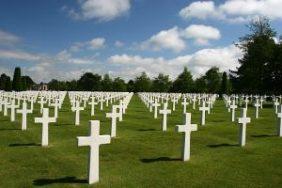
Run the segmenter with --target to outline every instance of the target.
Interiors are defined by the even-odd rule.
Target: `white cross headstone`
[[[183,113],[185,114],[186,113],[187,105],[188,104],[189,104],[187,101],[186,97],[185,96],[182,103],[181,103],[183,106]]]
[[[196,104],[196,99],[197,101],[196,96],[194,96],[192,100],[193,104],[193,110],[195,110]]]
[[[85,109],[82,107],[80,107],[80,105],[79,101],[76,101],[75,105],[76,106],[71,108],[73,112],[74,110],[75,112],[75,125],[79,125],[80,123],[80,111]]]
[[[234,122],[235,120],[235,110],[237,107],[237,105],[235,105],[235,100],[233,100],[232,103],[232,105],[230,105],[231,113],[231,121]]]
[[[27,109],[27,103],[25,102],[23,102],[22,109],[17,109],[17,113],[21,113],[22,115],[22,130],[26,130],[27,128],[27,115],[28,113],[32,113],[32,110],[31,109]]]
[[[277,117],[279,118],[278,126],[277,133],[279,137],[282,137],[282,104],[280,107],[280,111],[281,112],[277,113]]]
[[[4,100],[4,116],[7,116],[8,114],[8,104],[9,106],[8,100],[6,97]]]
[[[242,117],[238,118],[239,128],[239,142],[240,146],[245,146],[246,142],[246,127],[247,123],[250,123],[251,119],[252,118],[247,117],[247,110],[248,109],[244,108],[242,110]]]
[[[91,184],[95,183],[99,181],[99,146],[103,144],[109,144],[111,140],[110,135],[100,135],[100,122],[97,120],[93,120],[89,122],[90,126],[90,136],[86,137],[77,137],[78,141],[78,146],[90,146],[89,161],[88,180],[89,184]]]
[[[275,113],[277,114],[278,113],[278,109],[279,103],[277,98],[274,103],[275,109]]]
[[[40,113],[44,112],[43,111],[44,105],[47,101],[44,101],[44,97],[41,97],[39,102],[38,102],[40,105]]]
[[[50,118],[49,115],[49,109],[47,108],[43,108],[43,113],[42,117],[36,117],[35,119],[35,123],[41,123],[42,125],[42,143],[41,141],[42,146],[48,146],[49,141],[48,136],[49,138],[48,133],[49,132],[48,129],[49,123],[51,123],[56,122],[56,118],[54,117]]]
[[[54,117],[57,118],[58,118],[58,109],[60,105],[59,99],[55,99],[54,103],[53,103],[50,105],[54,107]]]
[[[10,105],[9,106],[9,107],[11,111],[10,121],[13,122],[15,121],[15,112],[17,105],[15,105],[15,99],[13,99]]]
[[[256,109],[255,112],[255,118],[258,118],[259,116],[259,107],[262,105],[260,104],[258,99],[256,99],[256,103],[254,105]]]
[[[164,131],[168,130],[167,129],[167,114],[170,114],[171,112],[171,110],[167,109],[168,103],[164,103],[164,107],[161,111],[160,109],[159,112],[161,114],[163,114],[162,129]]]
[[[154,107],[154,118],[157,119],[158,110],[158,106],[160,106],[160,105],[157,101],[156,99],[152,106]]]
[[[123,109],[124,105],[123,104],[123,100],[120,100],[119,103],[118,107],[119,111],[119,121],[123,121]]]
[[[94,116],[95,114],[95,105],[99,104],[96,102],[95,101],[94,97],[91,97],[91,102],[89,102],[89,105],[91,105],[91,116]]]
[[[112,112],[110,113],[106,113],[106,117],[109,118],[111,118],[112,119],[111,124],[111,137],[116,137],[116,126],[117,118],[118,118],[120,114],[118,113],[117,112],[117,107],[118,106],[114,105],[112,107]]]
[[[193,131],[197,131],[197,124],[191,124],[191,113],[185,113],[185,120],[184,125],[177,125],[176,127],[176,131],[179,132],[184,132],[183,143],[182,153],[182,157],[183,161],[188,161],[190,158],[190,142],[191,132]]]
[[[104,101],[105,101],[103,97],[101,97],[100,102],[100,110],[103,110],[103,105]]]
[[[175,111],[176,102],[179,101],[175,98],[177,97],[173,97],[172,101],[173,103],[173,104],[172,108],[173,106],[172,110]]]
[[[205,106],[205,102],[203,99],[202,107],[199,108],[200,111],[202,111],[201,116],[201,125],[205,125],[205,112],[208,111],[208,107]]]

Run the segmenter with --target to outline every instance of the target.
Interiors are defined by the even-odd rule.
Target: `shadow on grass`
[[[5,129],[0,129],[0,131],[13,131],[20,130],[22,129],[14,128],[7,128]]]
[[[138,131],[146,132],[147,131],[156,131],[156,129],[155,129],[149,128],[151,129],[138,129]]]
[[[75,124],[67,123],[60,123],[58,124],[52,124],[49,126],[68,126],[73,125]]]
[[[16,143],[14,144],[9,144],[9,147],[29,147],[42,146],[40,144],[32,143],[20,144],[22,143]]]
[[[164,157],[160,157],[158,158],[144,159],[140,159],[141,162],[146,163],[160,162],[163,161],[181,161],[181,159],[180,158],[176,158]]]
[[[70,183],[85,184],[89,182],[85,179],[77,179],[76,177],[72,176],[68,176],[66,177],[54,179],[37,179],[33,181],[33,185],[38,186],[43,186],[52,184],[63,183]]]
[[[231,147],[240,146],[237,144],[232,144],[225,143],[221,144],[215,144],[207,145],[208,147],[213,148],[226,147]]]
[[[263,134],[261,135],[251,135],[251,137],[260,138],[274,137],[278,135],[269,135]]]

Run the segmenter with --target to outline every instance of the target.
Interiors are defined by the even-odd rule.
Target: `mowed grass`
[[[187,162],[181,162],[182,134],[175,132],[175,125],[183,123],[182,108],[179,101],[177,109],[168,116],[168,132],[161,132],[162,118],[160,114],[156,120],[139,98],[135,95],[132,99],[122,122],[118,122],[117,138],[111,140],[111,144],[100,146],[100,182],[91,186],[96,187],[210,187],[282,187],[282,139],[276,136],[277,120],[272,106],[260,110],[260,119],[254,119],[255,112],[253,107],[249,107],[248,114],[252,119],[251,123],[247,125],[247,143],[244,148],[238,147],[238,125],[231,122],[231,115],[225,107],[223,101],[218,100],[211,112],[207,117],[205,126],[199,126],[197,132],[193,132],[191,138],[191,160]],[[87,183],[88,155],[89,147],[77,147],[77,136],[85,136],[89,134],[89,127],[88,120],[93,119],[101,120],[101,134],[110,134],[110,119],[105,117],[105,112],[110,112],[110,106],[101,112],[97,106],[95,117],[90,117],[90,107],[81,112],[81,126],[74,126],[74,113],[70,111],[69,99],[66,99],[60,112],[58,122],[50,125],[49,130],[49,147],[45,148],[40,147],[41,137],[41,124],[34,124],[34,117],[39,117],[38,104],[33,115],[29,114],[27,131],[21,131],[20,116],[18,115],[15,122],[11,123],[8,117],[4,117],[2,111],[0,117],[0,187],[35,187],[39,186],[54,187],[90,187]],[[200,111],[190,109],[193,107],[189,104],[187,112],[192,112],[192,122],[200,124]],[[237,109],[236,116],[241,114]]]

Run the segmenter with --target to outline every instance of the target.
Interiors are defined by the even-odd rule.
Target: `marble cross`
[[[95,183],[99,181],[99,146],[103,144],[109,144],[111,140],[111,139],[110,135],[100,135],[100,122],[97,120],[93,120],[89,122],[90,128],[90,136],[84,137],[77,137],[78,141],[78,146],[90,146],[89,161],[88,180],[89,184],[91,184]]]
[[[277,133],[279,137],[282,137],[282,105],[280,105],[280,111],[281,112],[277,113],[277,117],[279,118],[278,126]]]
[[[8,109],[9,103],[7,98],[4,98],[4,116],[7,116],[8,114]]]
[[[235,120],[235,111],[237,107],[236,103],[235,105],[235,100],[233,100],[231,105],[229,106],[231,110],[231,121],[234,122]]]
[[[15,105],[15,99],[13,99],[10,105],[9,106],[9,107],[11,111],[10,121],[13,122],[15,121],[15,112],[17,105]]]
[[[104,101],[105,101],[103,97],[101,97],[100,101],[99,99],[100,103],[100,110],[103,110],[103,105]]]
[[[179,132],[183,132],[184,134],[183,141],[182,156],[182,160],[184,161],[188,161],[190,158],[190,142],[191,132],[193,131],[197,131],[197,124],[191,124],[191,113],[185,113],[185,120],[184,125],[176,125],[176,131]]]
[[[119,103],[118,107],[119,111],[119,121],[123,121],[123,109],[124,105],[123,104],[123,100],[120,100]]]
[[[275,99],[274,105],[275,107],[275,114],[279,113],[278,112],[278,108],[279,104],[278,99]]]
[[[22,115],[22,130],[26,130],[27,128],[27,115],[28,113],[32,113],[32,110],[31,109],[27,109],[27,103],[25,102],[23,102],[22,107],[22,109],[17,109],[17,113],[21,113]]]
[[[202,111],[201,116],[201,125],[205,125],[205,112],[208,111],[208,107],[205,106],[205,102],[203,99],[202,107],[199,107],[199,111]]]
[[[91,105],[91,116],[94,116],[95,114],[95,105],[99,104],[96,102],[95,103],[95,98],[93,97],[91,97],[91,102],[90,102],[87,104]]]
[[[44,101],[44,97],[41,97],[38,103],[40,104],[40,113],[42,113],[43,112],[44,104],[48,102],[46,101]]]
[[[164,131],[168,130],[167,129],[167,114],[170,114],[171,112],[171,110],[169,109],[167,109],[168,103],[164,103],[163,109],[158,111],[160,112],[158,113],[163,114],[162,129]]]
[[[186,113],[187,105],[188,104],[189,104],[187,101],[186,97],[185,96],[182,103],[181,103],[183,106],[183,113],[185,114]]]
[[[60,99],[55,99],[54,103],[53,103],[50,105],[54,107],[54,117],[57,118],[58,118],[58,109],[60,105],[59,100]]]
[[[197,100],[195,95],[192,99],[193,105],[193,110],[195,110],[196,104],[196,100]]]
[[[85,109],[82,107],[80,107],[80,102],[77,100],[74,107],[71,108],[72,111],[75,111],[75,125],[79,125],[80,123],[80,111]]]
[[[158,110],[158,106],[160,106],[160,105],[157,101],[156,99],[155,101],[152,105],[154,108],[154,118],[157,119],[157,116],[158,112],[157,114]]]
[[[259,116],[259,108],[261,105],[258,99],[256,99],[256,103],[254,105],[256,110],[255,111],[255,118],[257,119]]]
[[[114,105],[112,107],[112,112],[110,113],[106,113],[106,117],[109,118],[111,118],[112,119],[111,124],[111,137],[116,137],[116,130],[117,118],[118,118],[120,114],[118,113],[117,112],[117,107],[118,106]]]
[[[247,110],[248,109],[244,108],[242,110],[242,117],[238,118],[239,128],[239,142],[240,146],[245,146],[246,142],[246,127],[247,123],[250,123],[251,122],[251,118],[247,117]]]
[[[49,123],[53,123],[56,122],[56,118],[54,117],[49,117],[49,109],[47,108],[43,108],[43,113],[42,117],[36,117],[35,119],[35,123],[41,123],[42,125],[42,140],[41,142],[42,146],[48,146],[49,141],[48,137],[49,137],[48,135]]]
[[[173,104],[172,108],[173,106],[172,110],[175,111],[176,102],[179,101],[175,98],[177,97],[173,97],[172,102]]]

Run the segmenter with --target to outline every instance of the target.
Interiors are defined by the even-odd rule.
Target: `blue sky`
[[[167,0],[69,0],[62,1],[50,0],[46,1],[28,0],[9,0],[0,2],[0,71],[11,75],[15,66],[22,67],[23,74],[28,74],[36,81],[49,81],[52,77],[63,80],[77,78],[83,73],[89,71],[101,74],[108,73],[114,77],[120,76],[126,79],[131,79],[145,70],[152,78],[160,72],[170,75],[173,79],[186,65],[196,77],[202,74],[212,66],[217,66],[222,70],[234,69],[238,66],[237,59],[241,56],[241,52],[231,44],[248,32],[245,25],[252,19],[262,16],[270,17],[272,25],[278,33],[282,33],[282,0],[241,0],[207,1]]]

